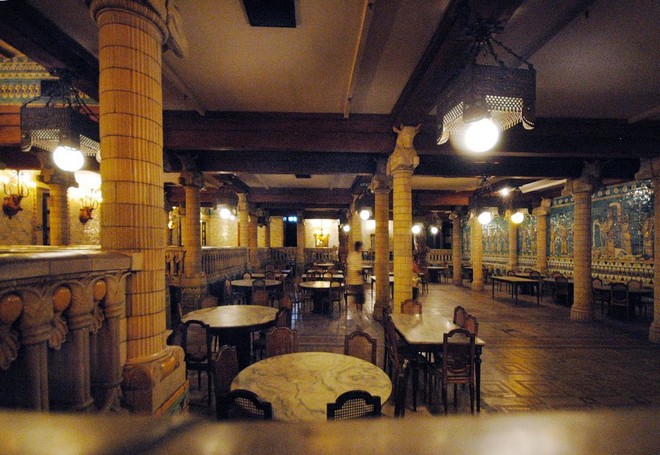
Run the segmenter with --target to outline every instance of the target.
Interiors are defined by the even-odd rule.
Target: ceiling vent
[[[242,0],[251,26],[266,27],[273,27],[296,28],[296,22],[294,0]]]

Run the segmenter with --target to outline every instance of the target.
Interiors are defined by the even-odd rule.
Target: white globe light
[[[498,128],[492,120],[488,118],[485,118],[469,124],[465,133],[465,143],[468,149],[474,152],[482,153],[494,147],[498,140],[500,133]]]
[[[376,226],[376,220],[372,220],[367,220],[367,229],[370,230],[375,230]]]
[[[436,226],[432,226],[430,229],[430,231],[432,235],[436,235],[438,232],[438,228]]]
[[[368,220],[370,216],[370,212],[368,210],[364,209],[360,211],[359,215],[362,220]]]
[[[490,223],[492,220],[492,215],[489,211],[485,211],[478,215],[478,220],[482,225],[486,225]]]
[[[65,171],[74,172],[80,170],[84,163],[84,156],[79,150],[65,146],[58,146],[53,153],[53,159],[56,165],[61,169]]]
[[[231,218],[231,212],[230,210],[226,208],[222,208],[221,210],[220,208],[220,216],[221,218],[226,220]]]
[[[344,232],[347,233],[349,232],[351,228],[350,229],[350,225],[346,224],[342,228]]]
[[[420,233],[421,231],[421,227],[419,225],[416,225],[412,226],[412,233],[416,235]]]
[[[511,215],[511,221],[516,224],[520,224],[524,219],[524,215],[523,213],[519,211]]]

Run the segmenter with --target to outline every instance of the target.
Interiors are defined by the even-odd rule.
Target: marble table
[[[183,322],[190,320],[200,320],[209,326],[211,333],[219,338],[220,344],[228,344],[236,346],[240,369],[250,364],[251,352],[251,332],[267,328],[274,324],[277,313],[277,309],[271,307],[252,305],[227,305],[193,311],[183,316]]]
[[[388,399],[392,390],[392,383],[385,372],[371,363],[352,356],[323,352],[301,352],[268,358],[251,365],[239,373],[231,385],[231,389],[246,389],[255,393],[263,400],[271,403],[273,411],[273,419],[290,422],[311,421],[326,421],[327,403],[334,402],[339,395],[350,390],[364,390],[373,395],[380,396],[382,404]]]
[[[304,281],[299,283],[299,287],[312,291],[313,309],[314,313],[325,313],[329,312],[329,308],[327,309],[323,308],[323,297],[328,295],[330,287],[343,287],[342,283],[335,281],[315,280],[317,281]]]

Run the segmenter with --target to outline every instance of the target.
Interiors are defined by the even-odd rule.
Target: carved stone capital
[[[370,186],[370,190],[374,193],[388,192],[391,190],[392,184],[391,177],[383,173],[378,173],[372,178]]]
[[[397,133],[396,147],[388,159],[386,172],[389,176],[398,171],[406,171],[413,172],[415,168],[419,165],[419,158],[413,144],[414,138],[419,131],[420,125],[415,127],[403,125],[399,128],[393,126],[393,130]]]
[[[533,207],[532,213],[533,215],[538,216],[546,216],[550,214],[550,209],[552,204],[552,200],[549,198],[542,198],[539,206],[534,208]]]
[[[591,194],[601,185],[600,174],[600,163],[585,163],[582,174],[579,178],[570,180],[565,185],[562,195],[574,195],[578,193],[587,193]]]

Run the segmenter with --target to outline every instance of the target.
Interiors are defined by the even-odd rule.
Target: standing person
[[[350,292],[355,298],[355,302],[358,310],[361,311],[365,300],[362,273],[362,241],[356,241],[354,245],[354,250],[348,255],[347,262],[347,269],[346,284]]]

